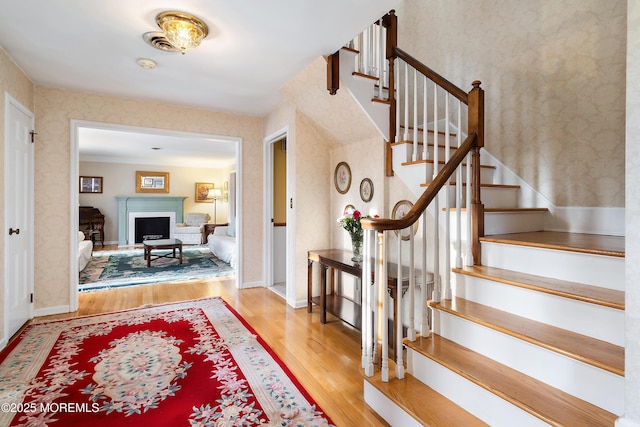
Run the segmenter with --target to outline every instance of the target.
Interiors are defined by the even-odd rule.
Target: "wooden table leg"
[[[179,251],[179,264],[182,264],[183,263],[183,259],[182,254],[183,256],[182,249],[182,245],[181,245],[178,247]]]
[[[147,262],[147,267],[150,267],[151,259],[151,253],[150,255],[151,249],[147,247],[145,247],[146,258]]]
[[[308,260],[308,267],[307,288],[307,304],[308,312],[311,313],[312,311],[312,267],[313,263],[314,262],[309,259]]]
[[[320,303],[321,309],[320,320],[322,324],[326,324],[326,288],[327,270],[327,266],[321,265],[321,278]]]

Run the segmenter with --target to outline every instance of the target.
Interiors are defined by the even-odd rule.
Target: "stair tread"
[[[502,398],[551,425],[563,425],[598,426],[613,425],[618,417],[611,413],[526,375],[435,334],[427,338],[420,338],[413,343],[405,339],[405,345]]]
[[[577,300],[621,310],[625,310],[625,295],[624,291],[610,289],[557,279],[523,273],[494,267],[484,266],[469,266],[462,268],[455,268],[451,270],[457,273],[463,274],[515,286],[534,290],[572,299]]]
[[[516,213],[521,212],[548,212],[548,208],[526,208],[517,207],[513,208],[484,208],[485,215],[487,213],[503,213],[512,212]],[[461,211],[465,212],[467,208],[462,206]],[[456,211],[455,206],[449,209],[452,211]],[[447,210],[444,207],[443,210]]]
[[[486,424],[456,404],[408,373],[402,381],[392,377],[389,382],[383,382],[379,373],[371,377],[365,377],[365,380],[394,402],[423,425],[428,426],[456,427],[461,426],[488,426]]]
[[[440,304],[429,301],[429,306],[482,325],[565,356],[597,367],[618,375],[624,376],[624,348],[593,338],[506,312],[457,297],[451,300],[443,300]]]
[[[594,234],[574,233],[544,231],[531,232],[494,235],[482,237],[480,241],[503,243],[553,249],[612,256],[617,257],[625,257],[625,238],[621,236],[597,235]]]

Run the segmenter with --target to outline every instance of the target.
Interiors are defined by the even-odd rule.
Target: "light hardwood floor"
[[[306,309],[294,309],[286,305],[283,299],[270,290],[263,288],[236,290],[233,276],[184,282],[156,284],[80,293],[79,310],[74,313],[36,318],[33,322],[109,312],[138,307],[148,304],[156,304],[215,296],[220,296],[239,312],[285,363],[306,389],[337,426],[388,426],[363,400],[363,376],[360,366],[361,361],[359,332],[328,314],[328,323],[321,326],[317,307],[311,315]]]

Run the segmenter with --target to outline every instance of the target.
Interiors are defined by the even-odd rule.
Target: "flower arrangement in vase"
[[[372,218],[369,215],[363,216],[359,210],[351,208],[348,208],[338,220],[339,225],[349,233],[351,239],[353,254],[352,261],[359,262],[363,259],[362,253],[363,231],[361,223],[361,218]]]

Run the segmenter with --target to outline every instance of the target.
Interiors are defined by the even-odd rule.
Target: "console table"
[[[358,329],[361,329],[361,301],[355,302],[335,294],[335,280],[337,272],[343,272],[354,276],[361,281],[362,273],[362,268],[360,264],[355,263],[350,259],[353,255],[351,251],[335,249],[325,249],[308,251],[308,295],[307,300],[308,312],[311,313],[314,303],[320,307],[320,320],[322,324],[326,324],[326,315],[327,311]],[[388,263],[387,272],[389,276],[387,286],[389,293],[395,302],[397,297],[397,263]],[[314,262],[320,265],[321,269],[320,295],[316,297],[312,296],[313,273],[312,268]],[[402,293],[409,287],[409,268],[403,265]],[[331,291],[327,295],[327,273],[330,268],[332,271],[331,278]],[[414,269],[416,280],[420,278],[422,274],[420,270]],[[433,276],[429,272],[427,285],[433,284]],[[397,307],[394,302],[393,306],[395,323]]]

